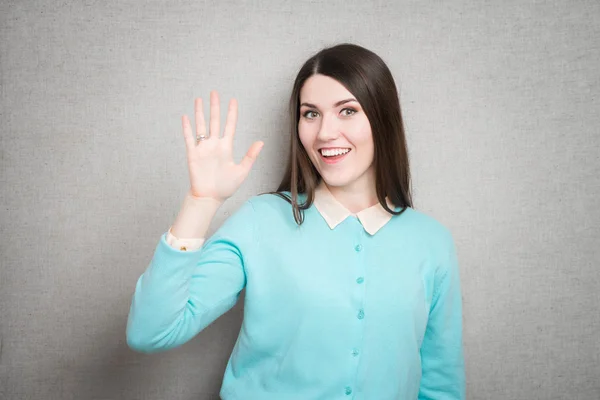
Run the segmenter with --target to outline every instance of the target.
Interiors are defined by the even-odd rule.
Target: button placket
[[[359,357],[361,350],[364,327],[364,315],[365,317],[364,307],[366,292],[366,288],[364,284],[365,264],[365,247],[363,243],[365,239],[365,232],[363,227],[361,226],[360,232],[356,235],[353,247],[356,257],[356,267],[354,271],[355,275],[353,284],[354,288],[355,299],[359,301],[353,304],[358,308],[355,315],[358,330],[354,345],[349,350],[348,357],[354,367],[354,376],[349,383],[354,382],[361,357]],[[353,389],[350,385],[345,387],[345,394],[350,397],[353,393]]]
[[[363,239],[362,235],[359,240],[355,245],[354,248],[357,253],[359,253],[359,259],[358,264],[360,269],[359,273],[363,274],[364,266],[364,254],[360,254],[363,250],[363,245],[359,242]],[[358,311],[357,318],[361,321],[364,317],[364,310],[362,307]],[[360,274],[356,279],[356,283],[360,285],[364,282],[364,277]],[[364,292],[365,288],[360,288],[361,299],[361,303],[365,304],[364,303],[364,298],[365,294]]]

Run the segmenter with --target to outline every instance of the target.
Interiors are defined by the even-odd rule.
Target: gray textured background
[[[136,279],[146,268],[161,235],[173,223],[189,184],[181,125],[182,113],[193,117],[193,99],[220,91],[223,122],[230,97],[239,99],[239,115],[235,153],[239,161],[252,141],[263,140],[267,143],[242,189],[221,208],[210,233],[250,195],[276,188],[283,171],[288,142],[285,107],[293,79],[302,62],[322,47],[349,40],[375,51],[387,62],[397,81],[406,123],[417,208],[437,218],[455,233],[462,270],[468,399],[600,399],[600,228],[600,112],[600,4],[597,0],[577,1],[416,2],[314,1],[279,2],[131,1],[2,1],[0,5],[1,144],[0,393],[1,399],[217,399],[223,371],[241,324],[242,301],[186,345],[166,353],[147,356],[130,351],[125,344],[125,324]]]

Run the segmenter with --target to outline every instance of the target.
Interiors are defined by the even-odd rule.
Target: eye
[[[313,118],[309,118],[306,116],[310,113],[315,113],[314,111],[310,110],[303,113],[303,115],[304,118],[312,119]]]
[[[355,109],[351,108],[344,108],[342,111],[342,112],[346,110],[353,112],[350,114],[345,114],[348,115],[352,115],[356,113],[357,111]]]

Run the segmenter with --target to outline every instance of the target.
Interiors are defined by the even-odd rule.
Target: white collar
[[[362,210],[355,214],[352,213],[339,202],[332,194],[322,180],[315,190],[314,205],[332,230],[349,216],[356,215],[366,231],[371,235],[373,235],[388,222],[389,222],[393,215],[386,211],[380,203]],[[386,201],[388,206],[392,211],[397,209],[391,202],[387,196]]]

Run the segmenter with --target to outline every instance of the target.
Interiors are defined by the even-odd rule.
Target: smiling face
[[[341,187],[370,192],[374,186],[374,147],[370,123],[362,108],[354,96],[342,85],[334,79],[317,73],[306,80],[300,92],[300,113],[298,125],[299,138],[313,164],[327,185],[331,187]]]

